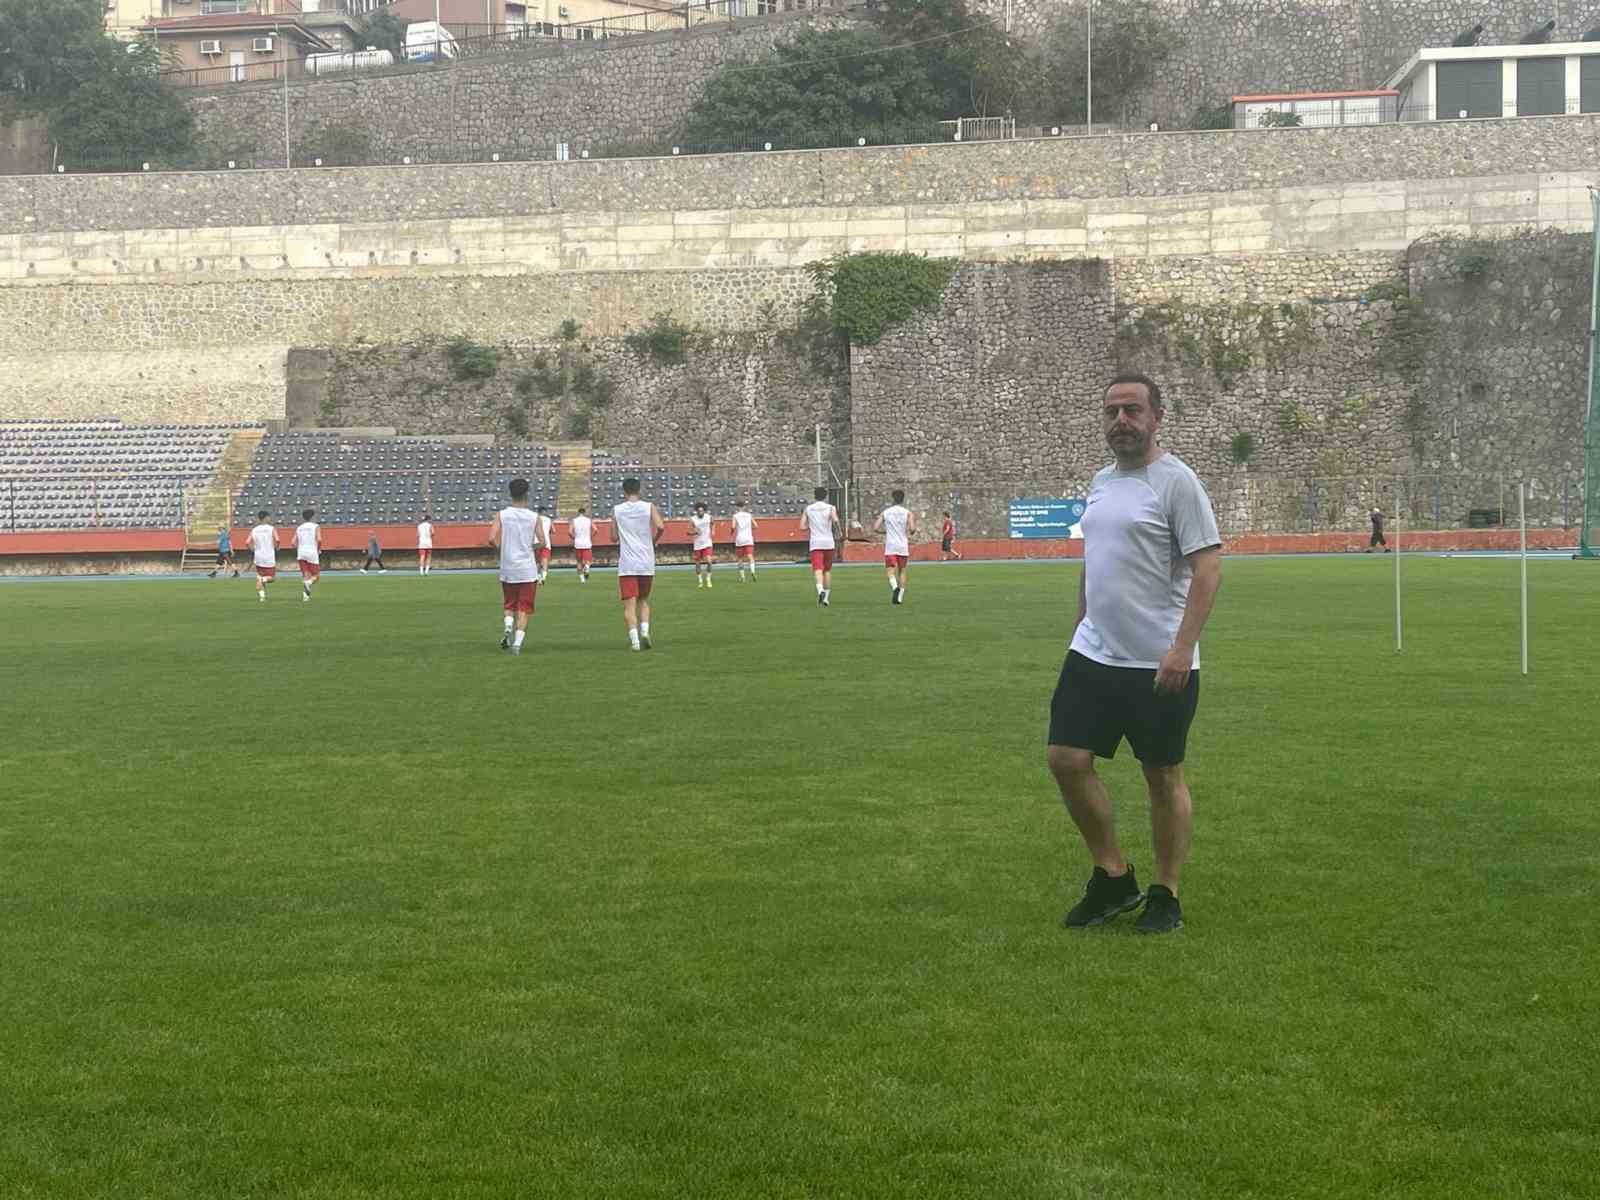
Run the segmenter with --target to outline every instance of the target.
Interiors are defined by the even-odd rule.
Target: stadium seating
[[[170,528],[184,524],[186,496],[213,476],[235,425],[129,425],[116,420],[0,420],[0,528],[11,531],[104,528]]]
[[[506,502],[508,482],[519,475],[530,480],[530,503],[554,508],[559,480],[559,458],[540,446],[460,445],[427,438],[358,437],[323,431],[269,433],[263,440],[249,476],[235,503],[235,524],[252,524],[258,511],[265,509],[275,523],[297,523],[304,506],[313,506],[324,524],[410,524],[427,511],[439,523],[487,521]]]

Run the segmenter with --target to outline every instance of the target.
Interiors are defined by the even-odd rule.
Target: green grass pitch
[[[1197,823],[1180,934],[1059,928],[1089,868],[1042,764],[1045,721],[1077,582],[1074,565],[914,567],[907,606],[891,608],[880,570],[842,569],[825,612],[801,570],[767,570],[749,587],[723,567],[710,594],[676,571],[658,582],[654,653],[627,651],[612,576],[552,576],[520,659],[499,653],[498,588],[490,575],[328,576],[307,606],[291,573],[260,606],[248,580],[0,585],[0,1197],[507,1197],[1545,1197],[1591,1195],[1600,1174],[1596,722],[1600,568],[1532,562],[1533,675],[1518,675],[1515,561],[1409,560],[1405,655],[1394,654],[1391,560],[1227,561],[1189,756]],[[1147,810],[1126,750],[1106,771],[1132,861],[1149,872]]]

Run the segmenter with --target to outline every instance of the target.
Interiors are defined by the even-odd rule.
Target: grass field
[[[898,610],[876,570],[841,570],[826,612],[799,570],[698,594],[683,572],[659,581],[653,654],[627,652],[611,577],[552,577],[521,659],[498,652],[498,591],[491,576],[327,576],[310,606],[289,574],[262,606],[246,580],[0,585],[0,1197],[1540,1197],[1594,1195],[1600,1169],[1596,725],[1600,567],[1533,562],[1533,675],[1518,677],[1514,561],[1410,561],[1406,655],[1395,656],[1389,560],[1228,561],[1189,756],[1198,824],[1178,935],[1059,928],[1089,866],[1041,764],[1046,702],[1061,658],[1075,566],[922,567]],[[1126,752],[1106,770],[1133,862],[1148,871],[1150,834]]]

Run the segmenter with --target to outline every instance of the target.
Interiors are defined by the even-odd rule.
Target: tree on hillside
[[[766,140],[783,149],[853,144],[859,135],[874,140],[938,140],[939,97],[920,58],[912,51],[891,49],[880,32],[863,28],[823,32],[807,31],[776,47],[769,58],[756,62],[724,65],[711,79],[680,130],[681,143],[694,150],[741,149]]]
[[[27,106],[38,109],[65,98],[78,77],[72,68],[85,47],[105,38],[103,0],[0,0],[0,82],[20,95]]]
[[[181,164],[191,152],[195,130],[192,115],[175,93],[163,86],[159,80],[160,58],[153,44],[146,42],[124,44],[104,36],[81,46],[81,57],[64,69],[71,89],[65,98],[47,107],[50,136],[59,146],[62,160],[77,169],[129,169],[148,160],[168,166]]]
[[[965,0],[930,0],[926,4],[907,0],[883,0],[877,9],[885,38],[892,44],[905,45],[920,58],[939,97],[940,115],[947,119],[976,115],[1026,114],[1038,98],[1040,61],[1019,38],[1014,40],[984,14],[973,12]]]
[[[358,49],[372,48],[391,51],[397,63],[405,60],[405,38],[408,22],[386,10],[378,10],[367,17],[358,30]]]
[[[1158,0],[1093,0],[1093,100],[1095,120],[1142,123],[1148,114],[1139,110],[1163,63],[1185,43],[1182,34]],[[1078,3],[1054,18],[1041,41],[1043,74],[1041,97],[1052,119],[1081,122],[1085,116],[1085,63],[1088,35],[1084,5]]]

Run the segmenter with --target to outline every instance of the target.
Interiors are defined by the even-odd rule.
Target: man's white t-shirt
[[[1222,543],[1208,494],[1193,471],[1169,451],[1145,467],[1126,472],[1113,465],[1100,470],[1091,484],[1082,521],[1084,539],[1086,614],[1073,637],[1071,649],[1097,662],[1116,667],[1155,669],[1171,646],[1181,624],[1192,577],[1187,555]],[[1192,667],[1201,665],[1197,644]]]
[[[713,545],[712,526],[712,519],[709,513],[691,516],[691,524],[694,530],[693,551],[711,549]]]
[[[613,519],[619,545],[618,576],[653,576],[655,572],[655,557],[650,503],[642,500],[633,500],[614,506]]]
[[[548,515],[538,514],[541,548],[548,549],[551,544],[551,530],[554,522]]]
[[[254,566],[274,567],[276,562],[275,529],[270,523],[263,523],[256,526],[251,530],[250,539],[253,551]]]
[[[586,515],[580,514],[573,517],[570,523],[570,530],[572,542],[574,549],[592,549],[592,519]]]
[[[319,565],[318,531],[319,527],[314,521],[306,521],[297,527],[295,533],[298,560]]]
[[[835,540],[833,534],[833,525],[837,518],[835,507],[823,499],[808,505],[804,513],[809,532],[809,549],[814,550],[828,550],[835,549]]]
[[[909,556],[909,531],[910,511],[903,506],[895,505],[885,509],[881,515],[885,539],[885,555]]]
[[[537,514],[524,507],[511,506],[500,510],[501,541],[500,548],[499,580],[504,583],[520,583],[537,582],[538,570],[534,555],[533,541]]]
[[[417,528],[418,544],[418,549],[431,549],[433,545],[433,524],[427,521],[418,524]]]
[[[754,546],[753,515],[745,510],[736,511],[732,518],[735,536],[734,540],[736,546]]]

